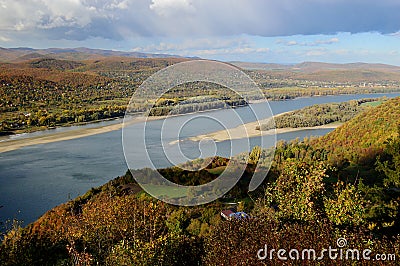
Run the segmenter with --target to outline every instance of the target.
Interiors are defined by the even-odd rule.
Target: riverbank
[[[87,127],[83,126],[76,129],[72,129],[67,131],[36,135],[29,135],[34,133],[25,133],[30,136],[11,138],[2,141],[0,137],[0,153],[19,149],[27,146],[50,143],[60,141],[75,139],[108,132],[121,129],[124,125],[121,123],[115,123],[110,125],[103,125]],[[198,141],[204,138],[211,138],[217,141],[222,141],[230,139],[239,139],[245,137],[254,137],[276,133],[284,133],[312,129],[336,128],[338,124],[314,127],[290,128],[277,129],[276,131],[265,131],[261,132],[255,129],[256,127],[264,122],[262,121],[250,123],[244,126],[229,130],[230,135],[225,131],[215,132],[204,135],[193,137],[190,140]],[[381,97],[384,95],[368,94],[362,94],[363,98],[374,97]],[[148,120],[154,120],[167,118],[164,115],[159,117],[149,117]],[[140,120],[139,117],[132,123],[138,123],[146,120],[143,116]],[[265,102],[265,100],[261,100],[257,101],[252,101],[252,104],[257,103]],[[391,95],[388,93],[392,97],[396,97],[399,95],[395,93]],[[304,97],[307,98],[323,98],[324,96],[319,97]],[[347,101],[345,100],[337,99],[337,102]],[[214,110],[204,110],[203,112],[208,112]],[[351,98],[357,98],[358,95],[355,95]],[[180,114],[184,116],[189,114]],[[93,123],[89,123],[88,125],[93,125]],[[328,96],[331,97],[338,97],[336,96]],[[301,97],[297,99],[301,100]]]
[[[189,140],[194,141],[200,141],[204,139],[211,139],[217,142],[236,139],[258,137],[268,135],[287,133],[292,132],[305,130],[322,129],[334,129],[342,125],[344,123],[333,123],[319,126],[311,127],[287,128],[281,128],[264,131],[257,130],[256,128],[262,124],[267,122],[267,120],[261,120],[241,125],[235,128],[208,133],[189,138]],[[291,112],[285,112],[273,117],[275,118],[282,115]]]
[[[79,128],[72,130],[61,132],[57,132],[45,135],[25,138],[15,139],[8,140],[0,142],[0,153],[16,150],[28,146],[42,144],[75,139],[109,132],[121,129],[125,126],[143,122],[148,121],[156,120],[166,118],[164,117],[144,117],[140,116],[128,121],[128,122],[96,127],[88,128]]]
[[[119,130],[125,126],[147,121],[165,119],[167,116],[149,117],[144,117],[140,116],[133,119],[128,122],[96,127],[88,128],[80,128],[73,130],[62,132],[57,132],[47,135],[1,141],[0,144],[0,153],[16,150],[24,147],[55,142],[75,139]],[[236,139],[256,137],[266,135],[279,134],[312,129],[334,129],[341,125],[341,123],[334,123],[320,126],[310,127],[288,128],[282,128],[265,131],[262,131],[255,129],[259,126],[267,122],[267,118],[263,120],[251,122],[237,127],[226,130],[222,130],[189,138],[192,141],[200,141],[204,139],[211,139],[217,142]],[[290,111],[275,115],[274,118],[292,112]],[[179,141],[174,141],[170,143],[172,145]]]

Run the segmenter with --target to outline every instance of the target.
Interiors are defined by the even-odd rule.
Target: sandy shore
[[[340,123],[335,123],[319,126],[311,127],[289,128],[282,128],[265,131],[256,130],[256,127],[266,122],[266,120],[262,120],[253,122],[242,125],[232,129],[222,130],[218,131],[189,138],[189,140],[194,141],[200,141],[204,139],[211,139],[217,142],[221,142],[223,141],[236,139],[256,137],[259,136],[277,134],[299,131],[303,130],[337,128],[342,124]],[[285,114],[285,112],[276,116],[275,117]]]
[[[40,144],[44,144],[48,143],[61,141],[75,139],[89,136],[113,131],[121,129],[124,125],[124,123],[121,123],[105,126],[96,127],[92,128],[81,128],[73,130],[40,136],[8,140],[0,142],[0,153],[19,149],[23,147]],[[130,125],[146,121],[146,119],[146,117],[137,117],[125,123],[125,125]],[[163,119],[163,117],[149,117],[147,120],[152,120]]]
[[[56,132],[41,136],[37,136],[0,141],[0,153],[16,150],[27,146],[50,143],[55,142],[74,139],[85,137],[93,135],[105,133],[121,129],[124,125],[122,122],[120,123],[106,126],[102,126],[90,128],[79,128],[79,129],[62,132]],[[134,118],[126,123],[126,125],[130,125],[146,121],[160,120],[169,117],[173,117],[192,114],[194,113],[186,113],[184,114],[171,115],[167,116],[147,117],[142,116]],[[220,109],[211,109],[202,111],[195,113],[200,113],[214,111]]]
[[[105,126],[90,128],[81,128],[74,130],[54,133],[46,135],[2,141],[0,143],[0,153],[6,152],[19,149],[28,146],[55,142],[80,138],[109,132],[121,129],[124,125],[122,122],[121,123]],[[256,127],[266,122],[266,120],[261,120],[242,125],[231,129],[218,131],[189,138],[189,140],[196,141],[200,141],[208,138],[213,140],[219,142],[231,139],[238,139],[248,137],[254,137],[276,133],[277,134],[312,129],[336,128],[341,125],[337,123],[314,127],[291,128],[287,128],[265,131],[256,130]],[[136,117],[124,124],[129,125],[146,121],[164,119],[167,117]],[[169,143],[174,145],[176,141]],[[277,115],[278,116],[283,115],[284,113]]]

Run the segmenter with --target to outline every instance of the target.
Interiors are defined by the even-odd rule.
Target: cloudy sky
[[[29,47],[38,48],[61,47],[83,47],[143,52],[176,54],[186,56],[193,56],[228,61],[236,60],[258,62],[295,63],[304,61],[344,62],[376,62],[400,65],[400,0],[394,0],[157,0],[0,0],[0,47]]]

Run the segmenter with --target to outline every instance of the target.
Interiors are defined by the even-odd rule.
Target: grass
[[[129,102],[130,98],[117,98],[110,100],[106,100],[98,101],[95,103],[93,104],[96,106],[113,105],[127,105]]]
[[[360,105],[363,106],[369,106],[373,107],[378,106],[384,102],[382,101],[375,101],[373,102],[367,102]]]
[[[167,194],[169,198],[179,198],[187,196],[188,189],[184,187],[180,188],[172,188],[169,186],[148,184],[145,186],[146,190],[150,190],[152,194],[152,196],[158,197],[167,196]]]
[[[216,175],[221,175],[219,174],[223,173],[226,168],[226,166],[221,166],[219,167],[218,167],[210,169],[205,169],[210,173]]]

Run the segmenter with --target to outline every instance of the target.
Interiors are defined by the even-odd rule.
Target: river
[[[16,218],[26,224],[32,222],[45,212],[55,206],[84,193],[90,188],[102,185],[117,176],[122,175],[126,172],[127,168],[124,157],[121,138],[121,129],[110,132],[69,140],[31,146],[8,152],[0,153],[0,207],[0,222]],[[298,109],[315,104],[346,101],[354,99],[371,98],[386,96],[390,98],[400,96],[400,93],[388,93],[386,94],[369,94],[328,96],[301,98],[285,101],[269,101],[272,111],[275,115],[277,114]],[[210,123],[206,125],[202,123],[193,123],[191,127],[186,127],[181,137],[189,137],[221,130],[221,126],[216,123]],[[317,130],[306,130],[295,132],[279,134],[276,139],[288,140],[313,136],[320,136],[328,133],[332,129],[321,129]],[[225,157],[232,146],[240,146],[234,142],[221,142],[217,144],[217,154]],[[251,122],[255,119],[249,107],[241,107],[234,110],[240,113],[244,123]],[[150,166],[143,159],[143,154],[134,154],[137,168]],[[188,157],[196,157],[199,149],[193,149],[194,143],[186,142],[186,149],[194,152]],[[216,110],[208,112],[221,117],[229,115],[228,110]],[[190,114],[170,118],[172,124],[195,114]],[[38,132],[18,137],[23,138],[45,134],[52,134],[51,130],[44,132]],[[162,159],[156,161],[156,167],[168,167],[169,163]],[[156,120],[147,123],[151,127],[159,127],[164,120]],[[252,108],[265,108],[265,103],[256,103],[251,105]],[[153,137],[151,129],[145,137],[151,142]],[[257,145],[257,138],[253,138],[249,140],[252,146]],[[237,122],[233,121],[228,126],[232,128],[238,126]],[[106,121],[103,125],[113,124],[119,121]],[[54,131],[72,130],[75,128],[61,128]],[[139,125],[133,125],[128,128],[133,131]],[[154,147],[154,152],[161,147]],[[93,127],[93,125],[85,125],[84,127]]]

